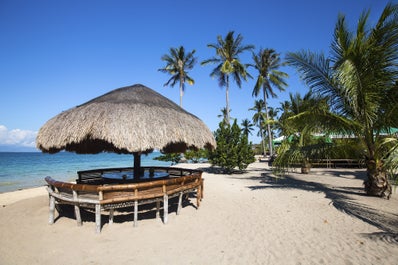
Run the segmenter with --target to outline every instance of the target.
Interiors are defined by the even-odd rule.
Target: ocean
[[[69,153],[71,152],[62,152],[54,154],[49,154],[37,152],[0,152],[0,193],[22,189],[42,186],[46,184],[44,180],[45,176],[50,176],[57,180],[64,181],[75,181],[77,177],[77,171],[94,169],[99,168],[128,167],[133,167],[133,155],[120,155],[112,153],[103,153],[92,155]],[[160,152],[155,152],[141,156],[141,166],[170,166],[171,162],[166,162],[154,160],[154,158],[160,155]]]

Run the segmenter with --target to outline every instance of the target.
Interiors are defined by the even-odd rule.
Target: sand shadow
[[[114,214],[113,223],[117,223],[134,222],[134,214],[133,207],[117,208]],[[152,219],[156,219],[156,203],[151,203],[147,204],[141,205],[140,204],[138,214],[138,222],[141,220]],[[65,204],[61,205],[57,205],[57,210],[58,214],[54,221],[55,223],[61,218],[67,218],[76,220],[74,210],[74,206]],[[81,207],[80,211],[82,223],[95,223],[95,210]],[[188,197],[183,196],[182,205],[182,210],[186,207],[194,207],[196,210],[197,206],[193,202],[193,200],[196,200],[196,196],[190,193]],[[176,214],[178,206],[178,197],[174,197],[169,199],[168,214]],[[102,211],[101,216],[101,225],[102,227],[109,222],[109,211]],[[160,217],[163,221],[163,204],[161,204]]]
[[[321,183],[294,178],[292,175],[286,175],[282,177],[275,177],[271,171],[260,174],[261,176],[248,177],[254,181],[258,181],[259,185],[247,186],[251,190],[284,189],[296,189],[314,192],[321,192],[325,194],[325,197],[331,200],[334,207],[340,211],[357,218],[380,229],[385,232],[379,234],[375,233],[366,235],[371,238],[379,238],[384,241],[398,244],[398,215],[396,214],[389,213],[362,203],[357,198],[364,196],[367,196],[362,188],[358,187],[330,187]],[[334,171],[328,171],[327,174],[337,177],[341,177],[342,174]],[[364,179],[363,174],[355,174],[355,178]],[[380,203],[383,203],[383,199],[380,198]],[[353,175],[351,171],[349,175]]]

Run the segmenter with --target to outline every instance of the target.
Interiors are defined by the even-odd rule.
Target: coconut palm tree
[[[252,134],[253,129],[253,125],[249,119],[244,119],[241,124],[242,128],[242,133],[246,135],[246,137],[247,137]]]
[[[251,50],[255,47],[252,45],[242,45],[243,38],[241,34],[238,34],[236,38],[234,38],[234,31],[230,31],[223,40],[221,35],[217,36],[217,43],[213,44],[208,44],[207,46],[215,49],[216,55],[209,59],[205,60],[200,64],[205,65],[210,63],[213,64],[217,64],[217,65],[210,74],[211,78],[216,77],[218,80],[220,88],[226,86],[226,113],[227,117],[226,120],[229,124],[229,116],[230,109],[229,104],[229,90],[230,84],[229,79],[231,75],[240,89],[241,85],[241,80],[242,78],[246,81],[250,74],[246,71],[247,65],[241,63],[239,57],[243,52],[249,50]]]
[[[263,94],[263,98],[265,106],[266,120],[269,121],[267,99],[271,96],[273,98],[277,97],[277,95],[273,89],[273,87],[277,88],[280,91],[284,91],[287,84],[285,80],[288,76],[286,73],[278,70],[282,65],[279,53],[272,49],[261,49],[257,54],[253,53],[252,57],[255,64],[253,66],[257,69],[258,73],[256,84],[255,84],[252,95],[257,97],[262,89]],[[273,156],[271,127],[270,123],[267,123],[268,138],[270,155]]]
[[[317,157],[323,152],[323,154],[328,146],[326,138],[317,140],[313,135],[317,133],[324,132],[324,128],[319,121],[323,121],[323,116],[328,113],[329,108],[327,98],[309,91],[303,97],[298,93],[294,94],[290,93],[290,101],[285,101],[282,105],[283,112],[278,122],[278,125],[283,134],[288,140],[284,141],[278,151],[278,156],[273,164],[278,168],[282,168],[301,161],[302,171],[304,173],[308,173],[310,165],[310,158]]]
[[[351,32],[348,27],[344,15],[339,16],[335,27],[334,36],[331,46],[332,51],[330,56],[304,51],[287,54],[287,61],[299,71],[303,79],[312,90],[328,97],[331,108],[331,112],[322,119],[324,126],[339,124],[340,129],[355,134],[363,143],[366,147],[367,180],[365,182],[365,191],[369,195],[385,196],[389,197],[391,188],[387,178],[383,161],[385,153],[381,147],[381,141],[380,132],[390,127],[397,127],[397,112],[398,94],[396,88],[396,80],[398,80],[398,4],[390,4],[386,6],[374,27],[368,26],[369,11],[361,13],[355,32]]]
[[[265,106],[264,101],[260,99],[261,100],[255,100],[254,105],[253,107],[248,110],[256,111],[252,118],[254,123],[257,124],[261,138],[262,142],[263,150],[264,157],[266,154],[266,150],[265,139],[263,129],[263,124],[266,119],[266,115],[264,111],[265,110]]]
[[[277,118],[279,110],[277,108],[269,107],[268,110],[268,119],[266,123],[267,127],[270,125],[270,130],[272,138],[273,139],[275,131],[276,130],[278,129],[278,120]]]
[[[197,61],[198,60],[194,57],[195,49],[190,52],[186,53],[184,47],[180,46],[179,48],[170,48],[170,54],[166,54],[161,57],[161,60],[166,62],[166,67],[159,69],[159,71],[170,74],[171,78],[163,85],[166,86],[170,85],[172,88],[178,82],[180,86],[180,107],[182,107],[182,98],[184,93],[185,87],[185,82],[188,82],[188,84],[193,85],[195,81],[188,74],[187,70],[192,70]]]
[[[217,115],[218,118],[222,118],[224,120],[222,121],[229,124],[229,122],[227,122],[227,119],[228,117],[226,108],[222,108],[221,110],[221,114]],[[229,115],[229,119],[232,119],[234,118],[231,118]],[[229,113],[231,110],[230,108]]]

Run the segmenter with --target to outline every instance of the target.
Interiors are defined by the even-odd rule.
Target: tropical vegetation
[[[207,45],[215,50],[215,55],[209,59],[202,61],[201,65],[216,64],[209,76],[217,78],[219,86],[226,88],[226,105],[219,117],[223,119],[214,135],[217,142],[217,148],[208,154],[209,161],[214,165],[220,166],[225,172],[233,172],[236,168],[243,169],[254,160],[254,151],[267,154],[265,139],[268,135],[268,151],[273,154],[273,136],[276,131],[286,139],[277,150],[275,165],[279,169],[298,162],[307,167],[314,157],[342,157],[363,158],[366,163],[367,177],[365,184],[365,190],[368,195],[389,196],[391,189],[389,177],[398,175],[398,142],[397,135],[392,135],[391,128],[398,128],[398,4],[389,3],[373,26],[369,24],[370,11],[363,11],[354,30],[349,29],[345,15],[339,15],[334,29],[331,52],[327,55],[306,50],[287,53],[284,63],[274,49],[260,49],[257,54],[252,52],[252,64],[241,63],[240,56],[247,51],[253,51],[254,45],[242,45],[243,37],[239,33],[235,38],[234,31],[229,31],[225,37],[217,36],[217,43]],[[256,71],[256,79],[252,94],[256,97],[262,95],[262,99],[254,100],[254,106],[248,110],[255,112],[251,119],[244,119],[239,127],[236,120],[231,119],[229,99],[230,79],[233,78],[239,88],[250,77],[249,66],[253,66]],[[309,89],[305,95],[289,93],[289,99],[281,103],[280,108],[268,107],[268,99],[285,90],[287,74],[279,70],[285,64],[296,69]],[[186,80],[193,83],[192,79],[187,74],[187,70],[192,69],[195,59],[181,69],[182,58],[193,57],[193,52],[186,55],[177,49],[170,49],[170,56],[164,56],[167,66],[160,71],[172,74],[172,78],[164,85],[179,83],[183,87]],[[252,145],[248,140],[255,124],[258,128],[262,146],[261,151],[258,145]],[[330,141],[332,135],[342,135],[341,139]],[[235,121],[230,125],[231,120]]]
[[[239,33],[235,39],[234,35],[234,31],[230,31],[223,39],[221,35],[217,36],[217,43],[212,44],[208,44],[208,47],[215,49],[216,55],[200,63],[203,65],[212,64],[218,64],[209,75],[218,79],[219,87],[226,87],[226,120],[229,124],[230,118],[229,92],[230,84],[230,77],[231,75],[239,88],[241,87],[242,79],[246,81],[250,75],[247,71],[247,65],[242,63],[239,58],[239,55],[245,51],[254,49],[253,45],[242,45],[243,37]]]
[[[170,54],[166,54],[161,57],[161,61],[162,60],[166,62],[166,67],[159,69],[159,71],[170,74],[171,78],[163,85],[166,86],[170,85],[172,88],[177,83],[179,83],[180,97],[180,107],[182,107],[182,100],[185,88],[185,82],[188,82],[188,84],[193,85],[195,81],[188,74],[187,70],[192,70],[197,60],[194,56],[195,50],[190,51],[192,52],[185,53],[185,47],[181,46],[178,48],[170,48]]]
[[[215,133],[214,132],[217,144],[217,148],[209,153],[209,160],[213,166],[218,166],[226,173],[232,173],[237,168],[241,170],[246,169],[248,165],[255,161],[254,153],[252,148],[252,144],[248,140],[248,138],[238,125],[236,119],[235,119],[232,125],[224,121],[220,122],[219,127]]]
[[[280,56],[274,49],[260,49],[257,55],[254,52],[252,57],[255,64],[253,65],[258,73],[257,79],[254,87],[252,95],[257,97],[260,93],[261,90],[263,94],[263,99],[266,118],[267,124],[268,140],[268,144],[270,156],[274,155],[273,154],[273,148],[272,139],[271,126],[268,108],[267,100],[270,96],[274,98],[278,96],[277,95],[274,90],[273,87],[277,88],[280,91],[284,91],[287,86],[286,79],[289,75],[283,72],[278,69],[283,65],[281,61]]]
[[[363,154],[366,158],[367,172],[367,179],[365,183],[365,190],[368,195],[389,196],[391,192],[391,187],[388,181],[386,165],[382,162],[391,154],[386,151],[383,138],[380,133],[398,125],[398,92],[397,88],[398,72],[397,66],[398,60],[398,4],[387,4],[373,29],[369,25],[369,11],[363,13],[360,17],[355,31],[350,31],[346,22],[345,16],[340,15],[336,24],[332,43],[330,56],[306,51],[288,53],[286,59],[289,64],[297,69],[312,92],[321,96],[327,101],[329,108],[321,109],[317,112],[305,111],[289,119],[301,123],[306,122],[308,130],[319,129],[355,135],[363,144],[366,148]]]

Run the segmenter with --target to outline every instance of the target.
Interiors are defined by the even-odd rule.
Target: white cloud
[[[0,125],[0,145],[10,145],[26,147],[34,147],[36,146],[35,141],[37,134],[37,132],[28,130],[14,129],[10,130],[5,126],[4,125]]]

